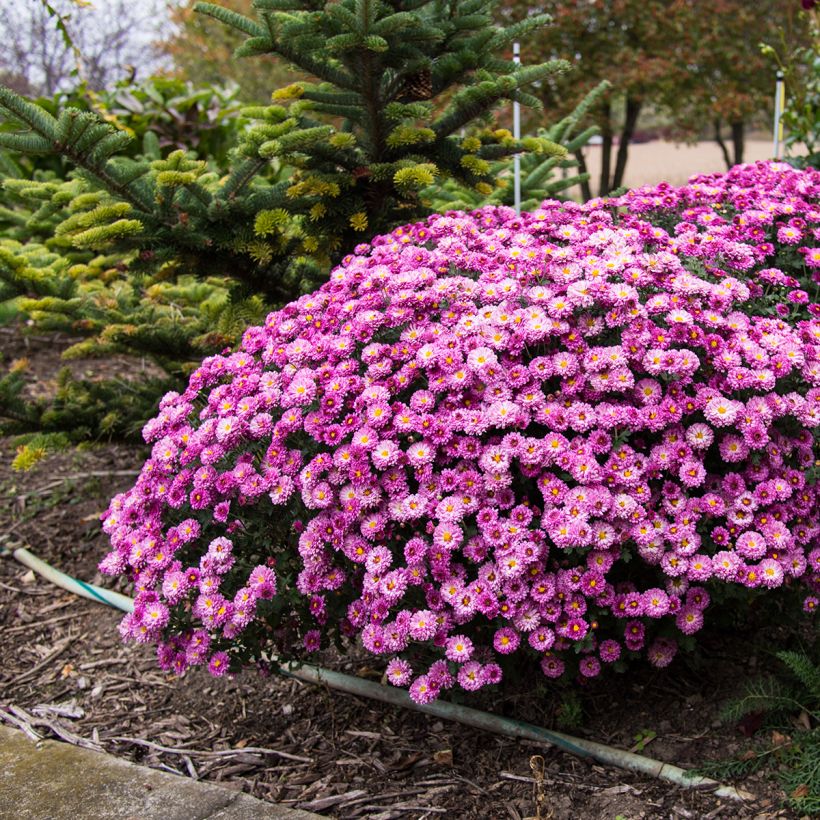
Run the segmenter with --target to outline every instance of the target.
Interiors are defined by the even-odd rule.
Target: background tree
[[[0,0],[0,38],[4,46],[0,50],[0,79],[18,92],[33,96],[53,96],[56,91],[73,88],[82,80],[91,91],[98,91],[125,77],[146,76],[162,66],[162,58],[151,44],[158,22],[166,18],[161,0],[100,0],[95,4],[82,0]]]
[[[755,4],[742,0],[713,0],[707,14],[698,0],[676,0],[674,11],[676,37],[670,40],[670,59],[675,69],[659,88],[658,102],[671,118],[677,134],[686,139],[695,139],[705,132],[719,144],[727,169],[744,161],[745,142],[750,125],[769,126],[774,97],[775,67],[761,49],[761,43],[781,42],[787,52],[809,41],[809,29],[798,5],[791,0],[759,0]],[[724,131],[729,128],[728,144]]]
[[[601,138],[601,168],[596,195],[604,195],[622,185],[627,163],[629,145],[645,105],[655,97],[659,84],[666,81],[672,68],[668,43],[675,28],[675,3],[658,0],[591,0],[587,2],[566,2],[562,0],[542,0],[533,6],[520,0],[508,0],[502,9],[509,19],[524,19],[534,12],[550,14],[553,24],[540,30],[523,51],[525,62],[537,59],[564,58],[573,62],[574,70],[565,76],[554,76],[540,86],[540,95],[548,109],[566,113],[575,107],[588,92],[603,80],[611,81],[610,90],[590,112],[590,120],[599,127]],[[586,166],[583,151],[579,151],[578,158],[583,171]],[[585,198],[592,196],[591,185],[587,184],[583,187]]]
[[[175,73],[191,82],[221,86],[233,82],[239,86],[239,95],[245,102],[269,102],[272,90],[304,77],[301,72],[297,72],[272,55],[260,55],[254,59],[234,59],[233,52],[245,41],[242,32],[228,27],[218,21],[194,11],[195,0],[184,0],[178,5],[169,5],[169,16],[173,29],[171,35],[157,42],[158,49],[171,61]],[[252,0],[222,0],[223,7],[244,15],[252,14]]]
[[[820,167],[820,7],[815,0],[804,0],[801,13],[788,19],[777,40],[766,41],[762,51],[784,75],[786,98],[786,107],[784,114],[786,156],[797,165]],[[795,37],[794,32],[797,27],[806,37]]]
[[[534,5],[518,0],[506,0],[502,10],[505,19],[521,19],[530,14],[545,12],[553,16],[553,25],[539,31],[525,50],[525,60],[562,57],[573,61],[575,71],[543,83],[539,94],[551,110],[565,112],[602,78],[612,81],[611,94],[590,112],[590,121],[599,126],[602,139],[600,175],[596,193],[600,196],[622,185],[627,164],[629,147],[643,113],[649,109],[667,118],[673,135],[690,142],[705,136],[718,142],[728,167],[743,161],[745,140],[750,124],[768,125],[774,90],[774,72],[770,62],[760,51],[760,42],[788,42],[782,53],[810,42],[808,24],[795,0],[715,0],[706,6],[697,0],[541,0]],[[585,199],[593,195],[592,185],[582,186]],[[582,151],[578,160],[584,168]]]

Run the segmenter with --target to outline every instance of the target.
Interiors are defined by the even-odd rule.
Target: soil
[[[120,613],[55,588],[11,558],[0,558],[0,630],[4,655],[0,671],[0,719],[43,736],[54,736],[190,777],[216,781],[261,798],[339,818],[532,818],[744,818],[793,817],[770,769],[735,783],[756,797],[744,804],[582,760],[557,750],[508,739],[280,677],[263,677],[252,669],[231,679],[214,679],[199,669],[179,680],[158,670],[150,647],[121,644],[117,629]],[[514,693],[494,693],[472,705],[551,727],[580,703],[579,724],[568,732],[685,767],[744,755],[754,744],[737,727],[718,721],[720,705],[766,662],[735,635],[709,636],[699,662],[678,660],[664,672],[646,668],[596,681],[573,700],[565,694],[533,694],[537,677]],[[107,548],[97,520],[111,494],[127,488],[144,455],[139,449],[112,445],[54,455],[26,474],[11,471],[12,442],[0,441],[0,548],[22,546],[71,575],[108,586],[95,567]],[[11,334],[2,336],[3,352],[10,358],[26,354],[40,380],[57,371],[65,340],[44,338],[27,344]],[[350,674],[378,676],[362,658],[323,657],[323,663]],[[112,364],[85,362],[84,375],[99,373]]]

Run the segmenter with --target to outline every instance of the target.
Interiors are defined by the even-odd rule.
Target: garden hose
[[[5,555],[11,555],[18,561],[54,584],[75,594],[97,602],[103,603],[126,612],[133,612],[133,599],[119,593],[74,578],[56,569],[35,556],[25,548],[19,548],[12,550],[5,548],[0,554]]]
[[[406,691],[308,664],[293,665],[274,660],[280,674],[309,683],[324,685],[338,691],[421,712],[507,737],[545,743],[584,759],[593,759],[602,763],[671,782],[679,786],[712,792],[715,796],[740,801],[755,800],[754,795],[732,786],[727,786],[709,778],[694,775],[679,767],[627,751],[550,730],[531,724],[444,701],[437,701],[427,704],[416,704]],[[14,550],[4,549],[0,555],[11,555],[17,560],[54,584],[75,594],[126,612],[133,612],[134,602],[130,597],[76,579],[54,568],[22,547]]]

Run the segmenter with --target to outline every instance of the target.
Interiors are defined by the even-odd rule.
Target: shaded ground
[[[117,612],[68,595],[7,558],[0,560],[0,631],[4,656],[0,669],[0,719],[162,768],[224,784],[262,798],[340,818],[526,818],[536,814],[530,757],[542,753],[545,762],[543,818],[708,818],[795,817],[781,806],[784,796],[765,773],[738,783],[758,798],[745,806],[583,761],[567,755],[285,679],[264,678],[251,671],[232,679],[213,679],[199,669],[179,681],[158,671],[149,648],[119,643]],[[715,719],[720,705],[763,662],[749,653],[747,639],[709,639],[701,666],[677,662],[666,672],[643,670],[597,682],[582,693],[583,719],[568,731],[625,749],[644,738],[646,755],[687,767],[744,753],[751,744],[734,726],[723,726]],[[127,487],[141,454],[114,445],[54,457],[26,474],[12,473],[8,467],[13,451],[8,441],[0,443],[0,547],[26,546],[43,559],[80,578],[104,583],[95,567],[107,548],[97,523],[110,495]],[[542,676],[534,674],[530,691],[490,695],[477,706],[548,726],[576,711],[571,699],[533,693]],[[46,341],[28,348],[33,369],[43,376],[57,369],[59,345]],[[327,658],[327,664],[347,673],[378,675],[354,659]],[[3,352],[16,356],[19,339],[3,338]]]

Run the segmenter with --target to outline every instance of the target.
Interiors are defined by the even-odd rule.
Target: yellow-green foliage
[[[139,220],[131,219],[119,219],[109,224],[92,227],[84,231],[76,233],[72,238],[72,243],[79,248],[103,248],[109,243],[114,240],[122,239],[129,236],[138,236],[142,231],[144,226]]]
[[[388,146],[393,147],[401,147],[433,142],[436,136],[434,131],[429,128],[421,128],[408,125],[399,125],[388,136],[386,141]]]
[[[257,213],[254,224],[254,231],[259,236],[268,236],[280,232],[284,232],[287,228],[292,218],[291,216],[285,209],[278,208],[264,210]]]
[[[18,446],[14,459],[12,461],[12,469],[19,471],[27,471],[31,469],[46,456],[48,451],[46,447],[42,446],[34,446],[28,444]]]
[[[401,189],[420,189],[433,184],[435,178],[439,172],[436,165],[429,163],[425,163],[408,167],[402,168],[394,174],[393,179],[397,187]]]
[[[178,150],[171,153],[166,159],[153,161],[150,166],[155,173],[157,185],[170,188],[193,185],[206,170],[207,162],[189,158],[184,150]]]
[[[472,154],[465,154],[460,161],[462,166],[469,170],[477,176],[482,176],[487,174],[490,169],[490,163]]]

